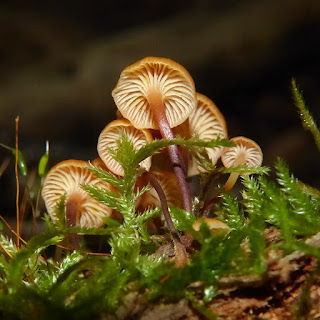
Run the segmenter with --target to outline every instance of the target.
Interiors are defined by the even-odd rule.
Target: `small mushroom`
[[[226,168],[233,167],[241,165],[251,167],[257,167],[261,166],[262,162],[263,156],[261,149],[257,143],[250,139],[245,137],[240,136],[229,139],[237,145],[234,147],[225,147],[221,155],[221,159],[223,164]],[[238,172],[232,172],[225,184],[225,190],[227,191],[231,190],[238,178],[239,174]]]
[[[121,114],[133,124],[137,128],[142,128],[159,129],[161,134],[164,139],[173,139],[174,135],[172,129],[185,121],[196,106],[195,88],[193,80],[187,70],[177,63],[169,59],[152,57],[147,57],[124,69],[115,88],[112,93],[115,102]],[[181,156],[177,147],[174,145],[168,147],[170,157],[181,191],[184,196],[184,207],[187,211],[191,211],[191,200],[190,191],[185,178]]]
[[[111,156],[109,152],[109,148],[112,149],[117,150],[118,147],[116,141],[119,140],[121,132],[124,131],[128,136],[132,142],[135,149],[137,150],[153,140],[150,132],[146,129],[142,129],[140,130],[134,127],[129,121],[125,119],[115,120],[108,124],[101,133],[98,140],[97,150],[100,157],[104,163],[107,168],[112,172],[117,175],[123,176],[124,172],[122,166]],[[151,157],[148,157],[139,164],[147,170],[151,167]]]
[[[196,94],[197,100],[197,106],[195,110],[191,113],[188,119],[190,135],[197,135],[201,140],[208,141],[218,138],[227,138],[227,129],[226,122],[222,114],[213,101],[204,95],[199,93]],[[206,151],[213,165],[215,165],[221,155],[223,148],[219,147],[214,148],[206,148]],[[189,166],[188,172],[188,176],[192,176],[200,173],[201,169],[198,165],[196,159],[192,156]]]
[[[56,207],[61,200],[62,196],[66,195],[66,218],[69,224],[73,226],[89,227],[100,227],[103,223],[103,217],[108,217],[112,214],[112,209],[94,199],[86,192],[81,187],[82,184],[88,184],[108,189],[110,188],[109,184],[105,183],[93,174],[87,167],[90,163],[80,160],[65,160],[52,167],[45,178],[43,187],[42,194],[48,213],[53,221],[57,220],[56,213]]]

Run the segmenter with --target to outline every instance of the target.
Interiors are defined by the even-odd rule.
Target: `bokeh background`
[[[19,114],[19,145],[25,156],[30,172],[36,169],[39,159],[44,152],[46,139],[50,141],[50,166],[60,161],[71,158],[88,160],[97,157],[96,145],[99,134],[106,124],[115,118],[116,108],[111,97],[111,93],[123,68],[146,56],[160,56],[173,59],[185,66],[195,80],[197,90],[214,100],[227,120],[229,136],[245,135],[259,143],[264,153],[264,165],[272,166],[277,156],[285,158],[294,174],[302,180],[316,187],[320,187],[320,175],[319,156],[310,134],[304,131],[291,99],[290,84],[291,78],[295,77],[315,118],[320,119],[320,92],[319,88],[320,62],[320,0],[173,0],[151,1],[98,0],[86,1],[71,0],[23,1],[13,0],[0,3],[0,142],[13,146],[15,142],[15,119]],[[10,162],[0,177],[0,214],[15,217],[15,194],[14,161],[6,150],[0,148],[0,165],[9,158]],[[26,184],[33,184],[29,177],[20,179],[22,195]]]

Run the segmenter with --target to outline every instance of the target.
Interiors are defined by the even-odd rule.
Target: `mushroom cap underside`
[[[99,137],[97,147],[98,153],[100,157],[110,171],[117,175],[123,176],[124,172],[122,166],[113,158],[109,152],[109,149],[118,150],[117,142],[121,136],[121,132],[124,132],[129,138],[131,140],[134,147],[137,151],[148,143],[152,142],[153,138],[149,130],[140,130],[134,127],[128,120],[124,119],[115,120],[108,124],[102,131]],[[151,156],[141,161],[140,166],[144,167],[147,170],[149,170],[151,163]]]
[[[228,168],[228,167],[240,165],[249,166],[247,167],[261,166],[263,158],[262,150],[258,144],[254,141],[248,138],[241,136],[235,137],[229,140],[237,145],[234,147],[228,147],[224,148],[221,157],[222,162],[224,166]]]
[[[109,185],[101,180],[92,173],[87,167],[90,163],[80,160],[65,160],[52,167],[46,176],[43,187],[42,194],[48,213],[53,221],[57,220],[56,213],[56,209],[63,196],[66,196],[66,203],[71,194],[74,202],[78,198],[79,204],[79,225],[82,227],[100,227],[103,223],[103,217],[107,217],[111,215],[112,209],[94,199],[80,187],[84,184],[87,184],[107,189],[109,189]]]
[[[195,86],[193,80],[187,70],[179,64],[169,59],[153,57],[147,57],[131,65],[124,69],[115,88],[112,93],[115,102],[122,115],[127,119],[137,128],[144,128],[159,129],[158,124],[155,120],[153,114],[150,104],[157,104],[156,107],[165,107],[165,113],[170,127],[174,127],[185,121],[196,107]],[[156,102],[152,97],[160,97],[160,106],[158,98]]]
[[[188,119],[189,125],[189,130],[191,135],[197,135],[201,140],[208,141],[218,138],[227,138],[228,135],[226,122],[224,117],[218,108],[211,99],[202,94],[197,93],[197,106],[193,112],[190,115]],[[213,165],[215,165],[220,157],[222,153],[223,149],[222,147],[216,147],[214,148],[206,148],[207,154]],[[193,157],[191,157],[189,166],[188,171],[188,176],[192,176],[200,173],[204,170],[198,165],[197,160]]]

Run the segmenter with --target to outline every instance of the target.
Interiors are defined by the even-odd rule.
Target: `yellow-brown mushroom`
[[[112,172],[117,175],[123,176],[124,172],[122,166],[109,154],[109,149],[118,150],[117,141],[120,137],[122,131],[126,133],[132,142],[135,149],[138,150],[143,146],[149,143],[153,140],[151,133],[146,129],[142,129],[140,130],[134,127],[128,120],[124,119],[115,120],[110,123],[104,128],[99,137],[97,147],[98,153],[107,168]],[[151,157],[148,157],[139,164],[148,171],[151,166]]]
[[[222,114],[213,101],[204,95],[199,93],[196,94],[197,100],[197,106],[195,110],[191,113],[188,119],[190,135],[197,135],[201,140],[208,141],[218,138],[227,138],[227,129],[226,122]],[[206,148],[206,151],[213,165],[215,165],[221,155],[223,148],[219,147],[214,148]],[[196,159],[192,157],[189,164],[188,171],[188,176],[192,176],[200,173],[201,169],[198,165]]]
[[[137,128],[147,128],[160,130],[162,137],[166,139],[173,139],[174,135],[171,129],[185,121],[196,107],[195,88],[193,80],[187,70],[177,63],[169,59],[152,57],[147,57],[125,68],[121,74],[116,87],[112,93],[115,102],[121,114],[133,124]],[[191,211],[191,200],[190,191],[185,179],[181,157],[179,152],[177,146],[170,146],[168,149],[173,168],[177,177],[178,183],[184,198],[184,207],[187,211]]]
[[[238,136],[240,137],[236,137],[229,139],[237,145],[234,147],[226,147],[223,151],[221,157],[222,162],[224,166],[228,168],[237,166],[241,165],[251,167],[257,167],[261,166],[262,162],[263,156],[261,149],[257,143],[250,139],[242,136]],[[225,184],[225,190],[227,191],[231,190],[238,178],[239,174],[238,172],[232,172]]]
[[[70,225],[74,226],[89,227],[100,227],[103,223],[103,217],[108,217],[112,214],[112,209],[92,198],[87,192],[82,189],[82,184],[88,184],[102,188],[109,189],[110,185],[104,182],[94,175],[87,167],[90,163],[80,160],[65,160],[52,167],[45,178],[43,187],[42,194],[48,213],[53,221],[57,219],[55,210],[63,195],[66,195],[66,219]]]

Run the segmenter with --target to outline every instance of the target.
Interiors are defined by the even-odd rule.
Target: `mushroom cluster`
[[[186,69],[178,63],[166,58],[147,57],[123,69],[117,84],[112,93],[117,109],[117,119],[108,124],[102,131],[98,139],[97,149],[99,157],[90,163],[109,171],[118,176],[124,176],[124,171],[120,164],[113,159],[109,153],[109,148],[117,150],[118,146],[116,142],[124,131],[131,141],[134,148],[138,150],[155,139],[172,139],[177,135],[187,139],[195,135],[205,141],[228,137],[226,122],[222,114],[215,104],[208,97],[196,92],[194,81]],[[53,221],[57,219],[55,215],[55,209],[64,194],[66,198],[65,206],[66,220],[71,225],[78,225],[84,227],[98,227],[102,225],[104,217],[109,217],[113,214],[111,209],[95,200],[81,188],[81,184],[92,184],[109,190],[114,187],[101,181],[87,168],[88,162],[77,160],[66,160],[55,166],[50,170],[45,180],[42,194],[47,210]],[[203,172],[196,160],[183,146],[172,145],[152,158],[148,157],[139,164],[149,174],[140,176],[139,187],[151,184],[153,188],[140,199],[136,207],[164,206],[164,197],[167,205],[179,206],[189,212],[192,212],[192,200],[189,187],[186,178]],[[243,137],[230,139],[235,143],[236,147],[222,148],[206,148],[207,155],[214,167],[220,158],[225,167],[242,165],[255,166],[262,165],[262,152],[258,145],[251,140]],[[230,190],[237,179],[238,173],[232,173],[225,186],[226,190]],[[166,221],[168,227],[171,222],[167,216]]]

